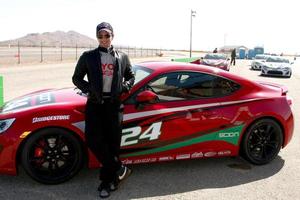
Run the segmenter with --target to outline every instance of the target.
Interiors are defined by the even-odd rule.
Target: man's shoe
[[[106,198],[110,196],[110,189],[108,184],[101,183],[98,188],[99,194],[100,197],[102,198]]]
[[[123,181],[128,177],[129,177],[132,172],[132,170],[125,166],[122,166],[118,173],[118,181],[119,183]]]
[[[112,182],[111,182],[108,184],[107,184],[106,188],[108,188],[110,192],[111,191],[116,191],[118,188],[118,183],[114,181]],[[103,186],[101,183],[98,188],[99,193],[101,190],[102,190]]]
[[[118,188],[118,184],[114,181],[110,183],[109,182],[109,187],[110,191],[116,191]]]

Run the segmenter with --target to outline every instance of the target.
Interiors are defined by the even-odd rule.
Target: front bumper
[[[7,139],[2,135],[0,135],[0,174],[16,175],[17,174],[16,163],[16,150],[13,141]]]
[[[272,68],[268,68],[262,67],[261,70],[261,75],[279,76],[286,77],[290,77],[292,73],[293,72],[289,69],[284,69]]]

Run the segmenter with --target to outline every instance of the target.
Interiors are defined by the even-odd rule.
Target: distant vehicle
[[[263,54],[259,54],[255,56],[253,61],[251,63],[251,69],[254,70],[261,70],[261,66],[263,65],[265,61],[268,57],[268,55]]]
[[[281,76],[290,78],[292,74],[291,64],[294,62],[290,63],[288,59],[280,57],[270,56],[270,58],[269,56],[261,67],[261,75]]]
[[[230,67],[229,57],[228,59],[226,56],[226,55],[218,53],[209,53],[205,55],[205,56],[200,59],[200,64],[210,66],[216,67],[224,70],[229,71]]]
[[[255,55],[262,54],[264,54],[264,48],[262,47],[256,46],[258,47],[254,47],[254,51]]]

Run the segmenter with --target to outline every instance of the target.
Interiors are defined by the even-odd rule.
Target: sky
[[[251,49],[257,46],[263,46],[266,52],[300,54],[300,11],[300,1],[294,0],[190,0],[0,0],[0,41],[19,38],[31,33],[37,33],[72,30],[88,36],[95,39],[96,25],[104,21],[109,22],[113,26],[115,34],[113,44],[149,48],[190,50],[190,29],[192,20],[192,50],[212,50],[227,45],[243,45]],[[195,16],[191,18],[191,10],[196,12]]]

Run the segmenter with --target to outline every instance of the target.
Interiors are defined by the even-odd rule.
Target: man
[[[79,59],[72,78],[74,85],[78,87],[83,93],[87,93],[87,99],[85,115],[85,136],[87,145],[102,165],[100,172],[100,178],[101,182],[98,188],[100,197],[105,198],[110,196],[110,192],[116,190],[120,182],[130,175],[131,171],[128,167],[123,166],[119,158],[120,145],[122,129],[121,129],[123,106],[121,102],[120,97],[123,92],[129,92],[134,83],[134,76],[128,56],[122,52],[116,51],[111,44],[114,36],[113,28],[109,23],[103,22],[96,27],[96,34],[99,44],[98,48],[83,53]],[[87,74],[87,81],[83,79]]]
[[[232,63],[235,67],[235,62],[236,58],[235,60],[236,56],[236,49],[234,48],[231,53],[231,60],[230,64],[232,65]]]
[[[216,47],[213,51],[213,53],[217,53],[218,51]]]

